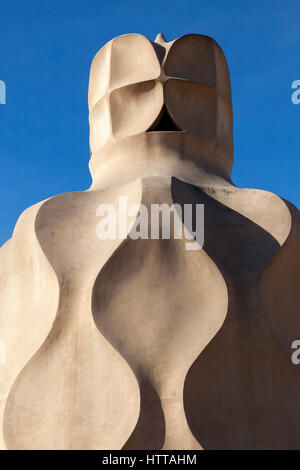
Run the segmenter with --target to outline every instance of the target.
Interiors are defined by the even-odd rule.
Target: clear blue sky
[[[88,165],[89,155],[87,95],[89,68],[93,56],[111,37],[130,32],[139,32],[153,40],[161,30],[169,40],[190,32],[210,35],[216,39],[225,52],[231,73],[234,113],[235,157],[232,179],[236,185],[269,190],[300,206],[299,169],[300,106],[291,103],[291,82],[300,79],[300,0],[281,1],[261,0],[257,1],[183,0],[158,1],[108,0],[0,0],[0,80],[5,80],[7,87],[7,105],[0,105],[0,155],[1,163],[0,186],[0,245],[10,237],[18,217],[25,208],[52,195],[64,192],[87,189],[90,184]]]

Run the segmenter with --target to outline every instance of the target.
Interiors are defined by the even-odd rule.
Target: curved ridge
[[[186,373],[193,361],[222,325],[227,311],[227,290],[223,278],[216,265],[203,250],[192,252],[185,251],[184,240],[169,239],[171,240],[128,239],[114,253],[101,270],[94,286],[92,307],[95,323],[100,331],[128,363],[135,374],[140,386],[141,406],[139,419],[129,439],[124,444],[123,449],[198,449],[202,447],[194,437],[187,423],[183,406],[183,385]],[[160,177],[143,179],[143,192],[142,203],[146,206],[157,203],[173,203],[171,192],[172,179]],[[213,278],[217,295],[212,298],[207,288]]]
[[[296,411],[300,404],[296,390],[300,387],[300,374],[291,362],[290,351],[284,349],[265,320],[265,314],[259,295],[261,277],[265,270],[281,251],[280,244],[284,242],[289,231],[290,216],[281,200],[268,192],[235,188],[228,190],[194,188],[193,194],[188,194],[186,188],[177,184],[177,192],[185,193],[185,202],[194,200],[205,203],[206,229],[204,248],[222,272],[227,285],[229,296],[228,313],[222,327],[189,369],[184,386],[184,406],[189,425],[193,433],[206,449],[282,449],[297,448],[299,444],[299,420]],[[282,226],[278,226],[278,220],[282,222]]]
[[[2,407],[3,421],[5,413],[5,407],[16,379],[26,364],[45,340],[54,320],[55,305],[52,305],[45,287],[45,281],[48,277],[48,287],[52,287],[53,302],[55,302],[55,283],[57,278],[40,245],[35,230],[35,221],[38,213],[47,201],[42,201],[24,212],[17,223],[10,243],[8,255],[10,259],[9,274],[6,288],[7,292],[7,299],[4,292],[2,296],[2,300],[6,309],[6,316],[3,320],[5,325],[0,339],[5,340],[5,331],[10,339],[6,344],[6,353],[8,364],[4,365],[5,371],[1,375],[1,388],[5,388],[5,400]],[[39,306],[45,308],[44,300],[48,298],[48,316],[38,314]],[[6,448],[4,433],[5,420],[1,426],[3,432],[2,447]],[[27,306],[26,321],[27,330],[24,331],[23,316]],[[30,323],[30,314],[32,318]]]
[[[128,394],[127,387],[134,391],[134,379],[121,357],[117,355],[95,328],[89,312],[89,292],[93,283],[93,277],[99,268],[99,260],[113,252],[115,248],[111,246],[96,254],[91,251],[100,243],[96,236],[96,207],[108,194],[103,195],[100,191],[62,195],[49,200],[37,221],[37,228],[40,242],[59,280],[60,296],[57,316],[46,340],[23,369],[16,379],[6,407],[6,422],[5,433],[9,448],[24,449],[38,449],[53,448],[60,449],[83,448],[115,448],[135,415],[136,403]],[[77,258],[81,256],[82,262],[70,256],[71,252],[76,253],[68,227],[77,220],[77,225],[84,226],[85,241],[78,232]],[[104,412],[111,393],[114,408]],[[90,218],[89,231],[82,218],[84,213]],[[82,246],[89,247],[89,261],[86,253],[79,253]],[[70,249],[68,254],[63,240],[69,240]],[[107,428],[105,435],[98,434],[103,426]],[[97,389],[106,391],[98,396]],[[115,375],[111,377],[111,368],[115,370]],[[118,428],[113,421],[118,418]],[[94,387],[88,387],[92,381]],[[65,218],[68,213],[68,224]],[[80,287],[79,278],[83,281]]]

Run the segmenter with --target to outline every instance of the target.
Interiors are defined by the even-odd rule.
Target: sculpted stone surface
[[[59,195],[28,208],[18,220],[12,238],[0,249],[0,338],[6,349],[6,362],[0,364],[0,448],[5,449],[281,449],[300,448],[300,370],[291,361],[291,342],[300,338],[299,306],[299,212],[293,205],[266,191],[239,188],[232,183],[230,176],[233,158],[231,89],[228,70],[224,54],[213,39],[192,33],[168,43],[160,33],[154,43],[138,33],[114,38],[98,52],[90,68],[89,107],[92,187],[86,191]],[[153,204],[204,205],[204,244],[203,249],[188,251],[182,238],[132,239],[129,232],[126,237],[101,240],[96,236],[97,208],[102,204],[113,204],[117,215],[123,215],[118,203],[120,195],[136,208],[136,219],[142,204],[148,209]]]

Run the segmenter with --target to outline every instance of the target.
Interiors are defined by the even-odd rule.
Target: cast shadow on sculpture
[[[279,251],[280,245],[272,235],[247,218],[223,205],[197,188],[192,189],[181,183],[173,186],[174,200],[186,203],[204,203],[206,212],[205,227],[206,231],[204,249],[219,268],[225,279],[229,294],[228,311],[226,319],[221,329],[193,364],[187,374],[184,391],[185,411],[191,430],[205,449],[243,449],[247,441],[247,448],[262,449],[290,449],[297,448],[300,429],[299,419],[294,410],[300,406],[299,394],[300,378],[297,370],[290,360],[291,351],[290,344],[284,345],[279,335],[272,328],[273,318],[267,318],[261,302],[260,284],[262,275],[266,267]],[[243,383],[250,374],[251,386],[245,387]],[[289,202],[290,211],[296,211]],[[285,400],[288,393],[291,400]],[[293,308],[296,317],[297,307]],[[280,284],[280,272],[277,278]]]
[[[205,235],[204,250],[217,266],[224,276],[229,294],[228,312],[224,323],[220,330],[195,361],[186,375],[184,391],[185,412],[191,430],[203,448],[238,448],[244,445],[246,439],[250,446],[277,445],[273,435],[269,439],[265,431],[273,426],[278,404],[272,395],[272,389],[266,389],[265,380],[269,381],[266,366],[261,366],[260,354],[280,356],[282,346],[273,335],[258,308],[257,299],[260,276],[268,263],[281,247],[273,236],[251,220],[228,207],[196,187],[185,183],[176,178],[172,178],[172,190],[173,202],[181,204],[205,204]],[[145,242],[128,240],[123,247],[125,256],[122,263],[121,247],[114,254],[102,269],[94,285],[93,313],[98,328],[127,361],[138,377],[142,366],[137,362],[136,353],[132,362],[129,342],[133,342],[131,338],[124,339],[122,328],[112,336],[110,327],[106,330],[102,325],[101,313],[110,312],[117,291],[126,290],[131,277],[137,275],[141,277],[144,263],[149,265],[147,251],[137,245]],[[164,415],[159,395],[147,373],[140,380],[141,407],[139,421],[123,449],[158,449],[163,447],[165,427]],[[257,369],[252,372],[253,380],[259,380],[260,393],[265,394],[267,401],[265,408],[271,415],[258,436],[256,420],[263,414],[260,407],[256,416],[255,402],[249,389],[247,400],[245,396],[239,398],[240,391],[239,382],[244,373],[243,368],[249,372],[253,366]],[[253,351],[251,339],[249,348],[243,345],[243,335],[253,336],[261,341],[260,346],[264,351]],[[248,427],[246,436],[240,431],[243,419],[250,419],[252,414],[253,427]],[[134,304],[134,299],[128,299],[126,306],[128,312]],[[255,403],[251,410],[245,410],[241,404]],[[178,355],[183,354],[186,346],[178,344]],[[168,257],[172,256],[172,249],[168,252],[166,243],[164,249]],[[156,310],[154,290],[152,308]],[[170,330],[169,341],[177,341],[172,335]],[[239,311],[243,318],[244,325],[239,320]],[[110,322],[119,322],[114,315]],[[114,278],[113,287],[107,281]],[[226,362],[231,364],[229,370],[225,368]],[[141,351],[137,358],[143,362]],[[164,350],[159,351],[163,359]],[[180,264],[173,267],[180,270]],[[184,308],[181,313],[184,318],[185,314]],[[136,331],[133,323],[131,331]],[[169,375],[174,374],[170,368]],[[128,314],[126,320],[131,321]],[[144,321],[141,314],[140,322]]]

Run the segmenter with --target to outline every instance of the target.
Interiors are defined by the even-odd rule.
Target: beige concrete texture
[[[127,34],[111,40],[96,54],[91,67],[88,99],[89,108],[92,185],[89,190],[58,195],[27,209],[18,220],[12,237],[0,250],[0,339],[5,348],[5,361],[0,362],[0,449],[300,449],[300,367],[291,362],[291,343],[300,337],[299,306],[300,285],[299,254],[300,219],[298,210],[290,203],[267,191],[236,187],[230,179],[233,156],[232,124],[233,120],[229,72],[223,52],[212,38],[192,33],[168,43],[161,33],[153,42],[139,34]],[[204,245],[201,250],[185,250],[185,240],[171,235],[169,239],[132,239],[129,231],[125,238],[100,240],[96,234],[96,211],[100,204],[112,204],[118,216],[122,215],[118,202],[121,195],[137,208],[133,218],[137,218],[141,204],[150,209],[152,204],[204,205]],[[185,221],[178,212],[174,217],[184,227]]]

